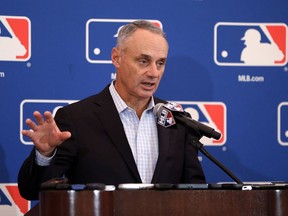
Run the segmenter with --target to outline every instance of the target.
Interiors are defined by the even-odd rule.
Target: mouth
[[[142,84],[141,85],[144,91],[154,91],[156,86],[156,83],[154,82],[148,82],[144,81],[140,83]]]
[[[143,83],[140,83],[146,87],[150,87],[155,85],[155,83],[147,82],[142,82]]]

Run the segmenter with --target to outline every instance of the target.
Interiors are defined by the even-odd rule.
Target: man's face
[[[152,95],[154,94],[157,89],[163,74],[168,53],[168,45],[166,41],[162,36],[143,29],[138,29],[132,36],[127,39],[122,47],[113,49],[112,54],[112,60],[117,72],[116,82],[115,87],[120,95],[126,102],[132,100],[149,100]]]

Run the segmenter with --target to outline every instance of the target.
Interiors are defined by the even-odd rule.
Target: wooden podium
[[[247,191],[239,190],[122,190],[108,191],[86,190],[80,191],[66,190],[53,190],[41,191],[39,204],[29,211],[25,216],[34,216],[36,215],[43,216],[108,216],[185,216],[189,215],[226,216],[226,215],[233,216],[283,216],[288,215],[288,189],[284,190],[251,190]]]

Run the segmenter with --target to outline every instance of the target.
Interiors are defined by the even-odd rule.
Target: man
[[[186,128],[181,125],[176,125],[169,128],[164,128],[157,125],[153,111],[154,104],[166,102],[153,96],[159,84],[164,71],[168,53],[168,44],[164,33],[150,22],[144,21],[136,21],[122,27],[117,40],[117,45],[112,51],[111,57],[116,70],[117,78],[100,93],[58,110],[54,120],[50,112],[45,112],[44,117],[38,112],[33,112],[37,124],[28,118],[26,122],[31,129],[21,132],[33,141],[35,147],[20,169],[18,180],[18,185],[22,196],[27,199],[37,199],[41,183],[52,178],[64,176],[68,178],[70,183],[88,183],[97,182],[115,185],[122,183],[202,183],[206,181],[197,156],[197,151],[188,141]]]

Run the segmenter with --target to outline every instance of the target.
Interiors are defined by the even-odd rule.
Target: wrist
[[[47,157],[52,157],[53,156],[55,152],[55,148],[52,149],[48,151],[42,151],[36,148],[36,149],[42,156]]]

